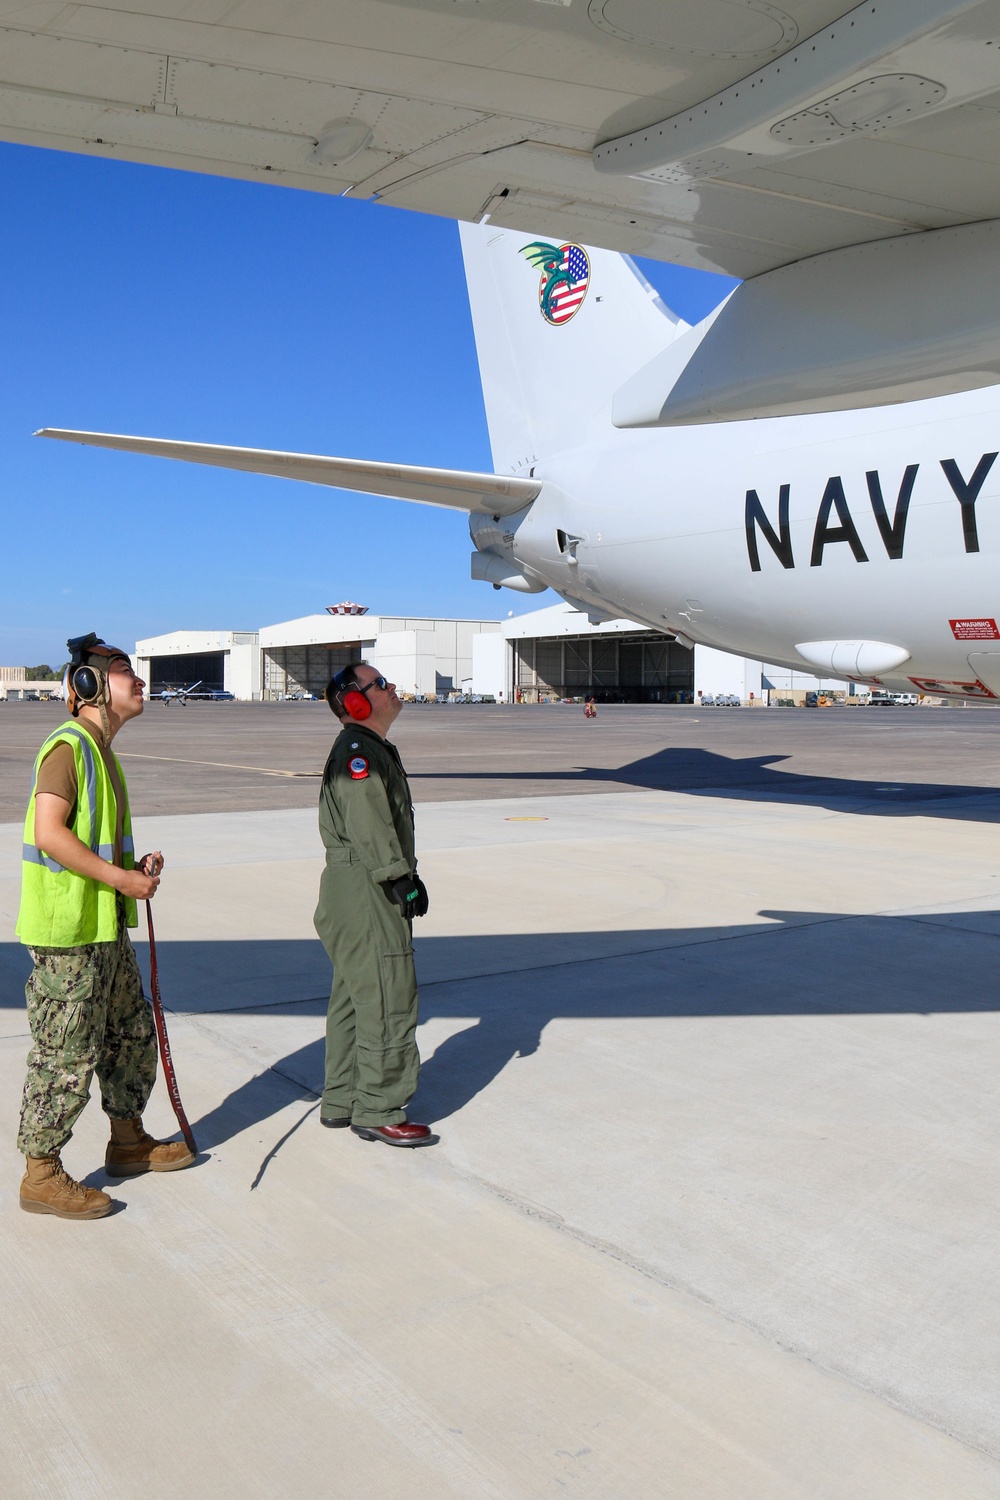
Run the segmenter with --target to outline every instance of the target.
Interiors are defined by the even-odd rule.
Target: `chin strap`
[[[151,999],[161,1062],[170,1100],[184,1139],[193,1154],[198,1155],[198,1149],[181,1101],[176,1076],[173,1065],[159,987],[155,939],[150,900],[145,901],[148,928],[150,959]]]
[[[106,746],[110,747],[112,738],[109,720],[107,710],[107,705],[106,700],[108,695],[107,682],[105,677],[103,690],[101,695],[97,702],[97,706],[100,714],[105,740]]]

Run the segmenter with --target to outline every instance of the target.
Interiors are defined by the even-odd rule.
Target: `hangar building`
[[[827,687],[843,690],[846,684],[764,664],[698,644],[692,652],[671,636],[622,619],[592,626],[585,615],[564,602],[501,621],[369,615],[364,607],[346,603],[321,612],[254,631],[177,631],[136,642],[137,669],[154,693],[202,684],[202,690],[230,692],[238,699],[276,700],[305,693],[321,694],[335,670],[362,655],[406,692],[431,696],[465,688],[507,700],[537,701],[539,697],[594,697],[603,702],[683,703],[703,695],[733,694],[742,701],[767,702],[769,690],[779,694]]]
[[[252,631],[177,631],[136,642],[137,669],[153,693],[201,684],[205,690],[231,692],[236,698],[274,700],[300,693],[321,694],[333,673],[361,655],[394,681],[402,692],[432,694],[456,690],[472,678],[473,642],[480,634],[499,634],[499,621],[368,615],[366,607],[347,603],[329,607],[327,611]]]
[[[505,620],[501,627],[502,646],[492,640],[475,643],[476,663],[492,661],[494,687],[480,686],[480,675],[474,674],[474,690],[502,693],[505,700],[535,701],[540,696],[593,696],[602,701],[661,703],[689,701],[693,694],[692,652],[679,645],[669,632],[659,633],[629,621],[616,620],[596,625],[588,624],[587,616],[567,604],[561,604]]]
[[[499,633],[481,636],[474,641],[473,691],[534,703],[540,697],[593,697],[604,702],[663,703],[691,702],[703,695],[731,694],[745,702],[768,703],[770,694],[800,694],[821,688],[844,691],[849,685],[833,679],[819,679],[807,671],[797,672],[701,645],[683,648],[669,632],[657,632],[635,622],[619,620],[594,625],[570,604],[561,604],[503,620]]]

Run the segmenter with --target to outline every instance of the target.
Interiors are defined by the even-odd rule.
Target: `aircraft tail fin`
[[[629,257],[493,226],[460,224],[460,234],[495,469],[499,473],[524,473],[537,458],[576,441],[581,428],[608,404],[623,383],[688,329],[688,325],[668,309]]]

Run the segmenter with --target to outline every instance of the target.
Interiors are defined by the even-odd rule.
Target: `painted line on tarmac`
[[[147,755],[133,752],[118,752],[120,758],[134,758],[168,763],[189,764],[222,769],[234,769],[272,776],[291,778],[320,778],[322,773],[294,771],[229,763],[219,763],[193,759]]]

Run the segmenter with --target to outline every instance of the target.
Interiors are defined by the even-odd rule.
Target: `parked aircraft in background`
[[[202,697],[211,696],[207,694],[197,694],[195,690],[201,686],[201,679],[199,681],[187,688],[169,689],[164,689],[157,693],[150,693],[150,701],[160,701],[167,705],[174,702],[180,703],[183,707],[188,698],[197,696]]]
[[[189,688],[165,689],[150,696],[151,701],[161,701],[168,706],[172,702],[177,702],[183,705],[190,701],[235,701],[235,695],[231,692],[220,689],[204,688],[200,680]]]
[[[596,617],[625,616],[768,661],[938,694],[1000,696],[995,383],[1000,379],[1000,314],[996,247],[1000,229],[1000,2],[992,0],[812,0],[572,0],[462,5],[452,0],[261,1],[202,20],[174,0],[142,15],[113,0],[102,8],[22,9],[5,18],[0,136],[358,196],[475,222],[462,233],[496,475],[67,432],[51,435],[387,494],[471,511],[476,578],[529,592],[550,584]],[[712,317],[691,331],[661,307],[623,259],[596,244],[735,275],[744,282]]]

